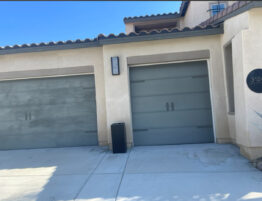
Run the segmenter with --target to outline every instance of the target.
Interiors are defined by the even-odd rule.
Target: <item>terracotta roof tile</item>
[[[126,23],[142,21],[155,20],[165,19],[176,18],[180,17],[180,14],[176,12],[172,13],[155,14],[142,16],[126,17],[124,18],[124,22]]]
[[[79,39],[72,41],[73,40],[61,41],[53,42],[53,41],[45,43],[44,42],[38,43],[27,44],[17,45],[18,44],[11,46],[0,47],[0,53],[2,49],[3,50],[12,49],[31,48],[36,47],[59,46],[68,45],[72,44],[93,43],[99,43],[99,41],[103,40],[112,39],[116,39],[132,37],[143,36],[148,36],[160,34],[165,34],[172,33],[196,31],[203,30],[201,31],[217,28],[220,26],[215,26],[211,25],[207,26],[202,26],[200,25],[193,28],[186,27],[182,29],[174,28],[170,29],[166,28],[159,30],[155,29],[150,31],[143,31],[138,33],[132,32],[128,34],[123,33],[117,34],[119,35],[112,34],[112,33],[106,36],[103,34],[99,34],[96,38],[92,39],[88,39],[88,38],[83,40]]]

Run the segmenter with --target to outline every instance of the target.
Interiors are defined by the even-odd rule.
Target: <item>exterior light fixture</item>
[[[119,61],[119,57],[117,56],[115,57],[111,57],[111,65],[112,75],[120,75]]]

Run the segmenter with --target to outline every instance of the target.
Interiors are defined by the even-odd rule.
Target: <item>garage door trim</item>
[[[79,66],[75,67],[55,68],[46,69],[30,70],[20,71],[0,72],[0,81],[14,80],[31,79],[38,79],[52,77],[72,76],[94,74],[94,66]]]
[[[127,59],[127,63],[129,67],[145,65],[152,65],[168,63],[172,63],[180,61],[181,62],[191,61],[206,60],[210,58],[210,51],[208,50],[200,50],[198,51],[176,52],[174,53],[156,54],[152,55],[134,56],[128,57]]]

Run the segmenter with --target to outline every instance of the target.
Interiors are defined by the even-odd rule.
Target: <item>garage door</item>
[[[63,147],[72,146],[97,145],[96,107],[95,98],[94,75],[82,75],[76,76],[36,79],[9,81],[0,82],[0,149],[42,148],[47,147]]]
[[[173,64],[159,65],[143,67],[130,67],[130,73],[132,110],[134,145],[163,145],[174,144],[197,143],[208,143],[214,141],[212,123],[211,105],[210,100],[208,74],[206,62],[203,61],[199,62],[192,62]]]

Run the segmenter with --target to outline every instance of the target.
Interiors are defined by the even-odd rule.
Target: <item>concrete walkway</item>
[[[232,145],[204,144],[197,145],[158,146],[146,147],[135,147],[126,154],[114,154],[99,147],[86,147],[30,150],[8,151],[0,151],[0,201],[56,201],[60,200],[95,201],[189,201],[236,201],[240,200],[255,201],[262,200],[262,172],[257,171],[247,160],[240,156],[238,148]]]

